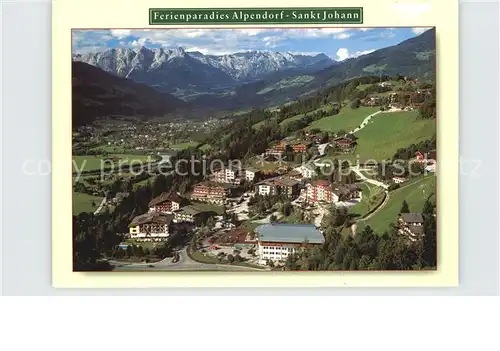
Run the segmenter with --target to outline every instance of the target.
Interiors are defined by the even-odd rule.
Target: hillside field
[[[382,189],[374,185],[367,183],[363,183],[365,184],[361,184],[362,193],[362,197],[361,201],[349,209],[349,212],[358,216],[358,217],[362,217],[378,206],[384,199],[384,193]]]
[[[368,225],[378,234],[380,235],[389,228],[390,223],[396,223],[398,215],[401,209],[402,203],[405,199],[409,205],[410,212],[421,212],[426,199],[433,194],[435,194],[436,188],[436,177],[433,175],[428,175],[407,185],[402,184],[402,187],[394,191],[389,193],[389,199],[386,205],[379,210],[370,218],[366,221],[359,223],[357,230],[358,232]]]
[[[106,156],[88,155],[84,156],[81,155],[73,156],[73,173],[77,172],[78,170],[82,170],[82,164],[83,166],[83,171],[99,170],[101,167],[101,161],[103,161],[103,167],[110,167],[111,163],[109,162],[105,162],[102,160],[113,160],[113,164],[118,167],[118,166],[121,161],[122,165],[127,165],[136,162],[152,162],[156,160],[155,156],[147,155],[123,154],[114,154]]]
[[[355,134],[358,139],[358,145],[354,154],[359,156],[360,161],[364,161],[371,158],[380,161],[390,158],[394,155],[397,150],[430,138],[436,133],[435,120],[431,119],[421,120],[417,119],[417,110],[412,111],[381,113],[375,116],[367,126]]]
[[[327,156],[322,159],[331,159],[336,157],[340,159],[347,160],[355,163],[356,161],[363,162],[369,160],[381,161],[392,158],[397,150],[430,138],[436,133],[435,119],[427,119],[423,120],[417,119],[417,110],[412,111],[381,113],[373,117],[366,127],[355,133],[358,145],[352,154],[333,156]]]
[[[191,147],[195,147],[200,144],[199,143],[195,141],[190,141],[192,142],[186,142],[182,143],[174,144],[170,146],[171,149],[180,150],[182,150],[187,149]]]
[[[379,110],[379,107],[360,107],[356,109],[352,109],[349,107],[345,107],[341,109],[339,114],[326,117],[313,122],[305,130],[316,129],[320,129],[321,131],[332,132],[336,132],[342,130],[348,132],[359,126],[363,121],[367,117],[371,114]]]
[[[102,201],[102,197],[89,195],[84,193],[73,192],[73,206],[72,211],[75,216],[83,212],[94,212]],[[94,206],[92,206],[92,202],[94,202]]]

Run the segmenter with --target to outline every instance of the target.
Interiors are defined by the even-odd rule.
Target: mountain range
[[[270,73],[287,70],[295,70],[302,73],[313,72],[333,65],[335,61],[323,54],[312,56],[276,52],[252,51],[219,56],[213,55],[204,55],[199,52],[187,52],[182,48],[167,49],[159,48],[148,48],[144,46],[138,49],[124,48],[115,48],[87,54],[77,54],[73,56],[73,61],[81,61],[100,68],[107,72],[158,88],[162,91],[174,94],[181,97],[188,95],[190,91],[204,92],[214,88],[225,88],[235,86],[261,78]]]
[[[171,103],[174,96],[188,102],[194,108],[207,108],[228,110],[278,105],[310,95],[323,89],[349,79],[369,75],[404,75],[435,80],[435,29],[431,29],[423,33],[393,46],[380,49],[368,54],[338,62],[323,54],[311,56],[289,53],[258,51],[250,51],[218,56],[186,51],[181,48],[170,49],[141,47],[137,49],[127,48],[116,48],[85,54],[74,54],[73,61],[80,61],[99,68],[115,76],[156,88],[160,93],[167,93]],[[177,105],[181,102],[177,100],[173,105]]]

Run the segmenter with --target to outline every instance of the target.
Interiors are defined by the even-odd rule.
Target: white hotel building
[[[318,231],[314,225],[310,224],[265,224],[256,228],[255,231],[257,234],[257,252],[259,256],[259,264],[266,264],[268,260],[275,262],[284,262],[288,256],[303,247],[307,246],[320,245],[325,242],[324,236]]]

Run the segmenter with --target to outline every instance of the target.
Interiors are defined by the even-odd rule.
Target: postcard
[[[265,286],[440,286],[458,284],[458,87],[458,10],[451,1],[381,1],[376,4],[314,1],[304,7],[296,1],[276,2],[272,7],[260,0],[252,4],[218,1],[205,4],[189,0],[180,8],[154,0],[118,6],[118,1],[63,1],[54,3],[53,61],[54,116],[53,227],[53,285],[64,287]]]

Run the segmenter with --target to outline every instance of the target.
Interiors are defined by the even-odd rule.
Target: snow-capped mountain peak
[[[82,61],[119,76],[127,76],[130,71],[154,71],[174,61],[194,59],[203,64],[220,70],[237,81],[246,81],[258,78],[266,74],[287,69],[299,69],[317,66],[318,70],[327,67],[335,62],[324,54],[313,56],[295,54],[288,52],[283,53],[260,50],[256,50],[223,55],[205,55],[199,52],[186,52],[183,47],[165,48],[149,48],[142,46],[134,49],[126,48],[112,48],[103,51],[73,56],[75,61]]]

